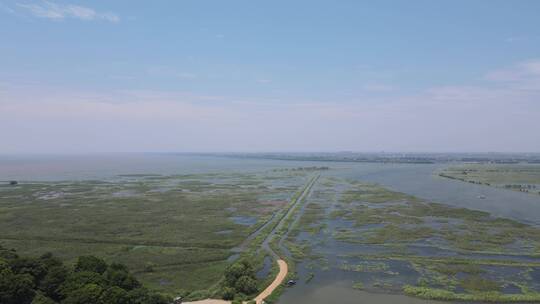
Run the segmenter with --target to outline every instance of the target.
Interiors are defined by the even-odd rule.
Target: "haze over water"
[[[67,156],[0,156],[0,180],[45,181],[113,179],[121,174],[157,174],[168,175],[230,171],[234,172],[261,171],[279,168],[290,168],[308,166],[326,166],[337,169],[334,174],[342,177],[377,183],[398,191],[417,196],[422,198],[455,206],[486,211],[502,217],[508,217],[531,223],[540,224],[540,197],[518,192],[461,182],[438,177],[436,172],[445,166],[440,164],[394,164],[291,161],[225,157],[159,153],[143,153],[121,154],[110,154]],[[479,196],[486,196],[480,200]]]

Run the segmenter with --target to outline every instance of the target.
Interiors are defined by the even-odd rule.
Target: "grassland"
[[[479,184],[501,188],[534,194],[540,194],[540,165],[536,164],[464,164],[462,165],[449,167],[440,172],[439,176],[471,183]]]
[[[144,284],[163,293],[173,295],[190,293],[195,297],[216,285],[221,278],[235,247],[250,246],[243,241],[269,219],[273,213],[282,208],[304,182],[307,173],[300,171],[273,171],[247,174],[227,173],[166,176],[156,175],[123,175],[113,180],[101,181],[23,183],[15,186],[7,185],[0,186],[0,244],[8,248],[14,248],[29,255],[38,255],[45,252],[51,252],[69,263],[77,256],[90,253],[104,258],[110,262],[121,262],[129,266]]]

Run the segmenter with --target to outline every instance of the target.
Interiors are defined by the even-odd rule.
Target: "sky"
[[[110,1],[0,0],[0,154],[39,153],[156,152],[297,152],[317,151],[402,152],[540,152],[540,1],[460,0],[421,0],[365,1],[355,0],[235,1],[183,0],[155,1],[121,0]]]

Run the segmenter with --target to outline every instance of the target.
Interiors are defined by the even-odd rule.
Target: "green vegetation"
[[[169,297],[181,295],[190,300],[219,296],[236,302],[249,300],[270,283],[278,269],[273,262],[268,278],[257,280],[255,274],[262,266],[269,253],[264,250],[265,242],[289,264],[289,279],[296,278],[295,263],[308,261],[306,283],[332,266],[360,277],[352,288],[396,291],[402,289],[407,294],[430,299],[497,302],[540,301],[538,285],[533,282],[534,272],[540,269],[540,228],[508,219],[492,217],[489,213],[429,202],[375,185],[323,176],[318,183],[315,177],[298,190],[312,171],[325,169],[307,167],[300,170],[277,170],[261,173],[239,174],[210,174],[167,176],[153,175],[127,175],[108,181],[20,184],[0,187],[0,244],[36,257],[50,251],[65,265],[60,268],[45,268],[50,281],[58,280],[57,275],[84,281],[84,284],[59,289],[43,287],[41,275],[32,265],[32,279],[9,263],[13,258],[0,258],[0,268],[7,281],[0,277],[0,282],[14,297],[35,303],[107,303],[104,299],[146,292],[146,296],[158,292]],[[346,248],[349,252],[331,257],[317,251],[326,242]],[[285,287],[281,285],[265,302],[274,303]],[[64,290],[77,290],[81,297],[69,296]],[[229,260],[233,248],[239,253],[234,263]],[[508,286],[521,291],[513,294],[505,293]],[[300,199],[304,191],[312,191],[311,196]],[[97,257],[84,257],[90,251]]]
[[[498,291],[502,288],[500,286],[497,282],[480,277],[481,276],[473,275],[475,276],[470,276],[461,280],[461,284],[460,285],[464,287],[466,290],[474,292],[497,291]]]
[[[425,227],[403,228],[393,224],[389,224],[384,226],[379,229],[373,229],[373,233],[366,236],[366,242],[374,244],[381,244],[395,242],[408,242],[426,238],[431,237],[434,231],[431,227]]]
[[[289,238],[287,245],[294,257],[303,259],[320,254],[314,244],[320,245],[330,254],[328,259],[335,261],[333,267],[345,271],[358,273],[358,279],[352,288],[377,291],[384,290],[393,292],[402,289],[407,294],[429,299],[471,301],[509,302],[540,301],[538,285],[530,274],[540,269],[539,251],[540,245],[540,228],[504,218],[497,218],[485,212],[424,201],[408,195],[388,190],[376,185],[324,177],[318,184],[306,205],[305,212],[300,219],[293,238]],[[333,238],[332,248],[324,247],[327,238]],[[332,252],[344,250],[343,254],[332,256]],[[309,254],[302,255],[304,247],[309,249]],[[317,270],[311,262],[307,267]],[[369,252],[369,254],[358,254],[350,252]],[[411,278],[417,282],[411,285]],[[323,227],[332,227],[328,231]]]
[[[352,257],[370,260],[385,260],[408,261],[423,265],[433,265],[440,267],[440,264],[451,265],[463,267],[467,267],[467,269],[462,268],[462,272],[469,273],[477,273],[475,270],[477,265],[504,266],[527,267],[540,267],[540,261],[532,262],[515,260],[495,259],[487,259],[485,258],[481,259],[469,257],[465,258],[461,257],[447,257],[425,256],[418,256],[406,254],[385,254],[382,253],[378,254],[352,254],[342,256],[344,257]],[[441,268],[447,270],[445,268]]]
[[[74,267],[65,266],[62,261],[50,254],[45,254],[37,258],[23,257],[18,256],[14,250],[7,250],[0,246],[0,303],[7,304],[53,304],[57,303],[68,304],[162,304],[170,303],[169,299],[150,291],[142,286],[140,282],[131,274],[126,266],[116,263],[108,264],[102,259],[92,256],[79,256]]]
[[[532,255],[536,254],[535,249],[540,247],[540,229],[513,220],[493,217],[488,213],[464,208],[456,208],[436,203],[423,202],[416,199],[411,202],[406,195],[400,197],[398,193],[394,193],[392,201],[384,203],[377,202],[377,208],[370,207],[370,203],[366,202],[352,201],[347,197],[338,212],[334,211],[330,216],[334,218],[342,218],[356,222],[354,228],[342,229],[335,233],[336,239],[352,243],[373,244],[386,244],[409,243],[424,240],[438,247],[450,247],[466,251],[481,251],[495,253],[510,253],[515,251],[511,245],[523,244],[522,250]],[[360,233],[355,229],[362,228]],[[387,193],[383,188],[382,192]],[[351,201],[356,203],[351,205]]]
[[[396,273],[389,271],[389,266],[385,263],[379,262],[365,261],[361,262],[361,263],[353,265],[346,263],[341,264],[339,268],[343,270],[349,271],[374,273],[379,272],[388,274],[392,275]]]
[[[304,231],[310,233],[311,235],[315,235],[321,232],[326,226],[323,221],[325,213],[325,209],[323,205],[313,202],[308,203],[310,204],[306,204],[304,211],[297,224],[291,232],[290,238],[296,236],[300,231]]]
[[[406,199],[412,201],[416,200],[414,197],[406,195],[383,188],[376,185],[359,183],[360,182],[353,182],[354,188],[345,192],[342,199],[346,203],[356,202],[384,203],[392,201],[398,201]]]
[[[504,294],[498,291],[485,291],[470,293],[458,293],[444,289],[425,287],[418,287],[409,285],[405,285],[403,288],[404,292],[408,295],[414,296],[422,298],[436,300],[459,301],[491,302],[501,303],[499,302],[536,302],[540,301],[540,293],[534,292],[528,292],[520,294]]]
[[[241,260],[227,267],[224,274],[225,278],[222,289],[222,297],[226,300],[235,300],[233,299],[247,300],[249,296],[255,294],[258,290],[254,267],[248,260]]]
[[[193,174],[168,176],[154,175],[123,175],[113,180],[99,181],[23,183],[0,186],[0,244],[26,254],[38,256],[48,251],[67,263],[75,263],[78,257],[90,252],[110,263],[123,263],[133,270],[134,276],[149,288],[171,296],[178,296],[178,290],[185,290],[192,299],[219,293],[218,286],[227,267],[232,248],[239,247],[249,252],[259,247],[265,236],[271,229],[264,229],[252,239],[245,239],[279,211],[303,182],[307,173],[283,171],[283,172]]]
[[[465,164],[463,165],[450,167],[445,169],[438,174],[442,177],[449,178],[471,183],[479,184],[535,194],[540,194],[540,165],[536,164]]]
[[[306,283],[308,283],[312,281],[315,276],[316,275],[312,272],[310,272],[305,280]]]

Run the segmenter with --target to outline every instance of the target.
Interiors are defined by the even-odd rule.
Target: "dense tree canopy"
[[[98,258],[93,256],[80,256],[78,259],[77,263],[75,265],[75,271],[85,271],[94,272],[99,274],[103,274],[107,269],[107,265],[104,260]]]
[[[255,275],[255,271],[253,266],[249,261],[244,259],[233,264],[228,267],[225,272],[225,280],[224,285],[225,285],[222,289],[222,297],[225,299],[230,300],[234,299],[237,295],[251,295],[258,291],[257,281]]]
[[[167,299],[142,287],[140,283],[129,271],[125,265],[113,263],[109,265],[102,259],[92,256],[80,256],[73,268],[67,267],[58,259],[47,253],[37,258],[19,257],[15,251],[6,249],[0,246],[0,303],[5,304],[136,304],[163,304],[168,303]]]

